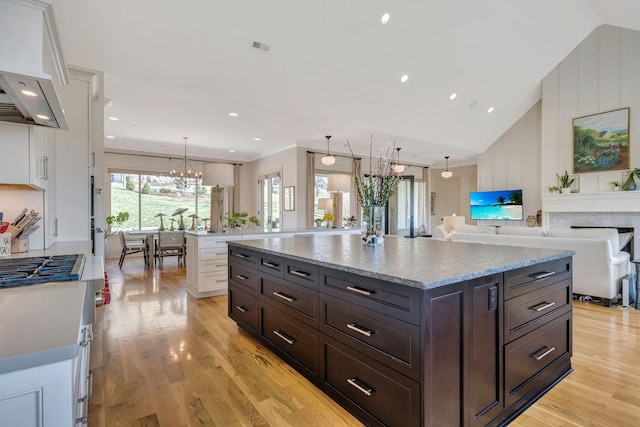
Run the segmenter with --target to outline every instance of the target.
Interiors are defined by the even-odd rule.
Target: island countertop
[[[285,238],[233,241],[230,245],[239,246],[339,270],[422,289],[430,289],[492,274],[562,258],[576,254],[571,250],[555,250],[485,245],[473,243],[452,242],[429,239],[412,239],[394,236],[385,236],[385,244],[381,246],[371,246],[363,245],[359,235],[336,235],[332,236],[297,236]]]

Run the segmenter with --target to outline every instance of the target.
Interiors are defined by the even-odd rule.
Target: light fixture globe
[[[441,172],[441,176],[446,179],[452,177],[453,175],[453,173],[452,172],[448,170],[448,160],[450,156],[445,156],[446,164],[445,171]]]
[[[397,147],[399,148],[396,148],[397,154],[397,163],[393,164],[392,168],[394,172],[399,174],[404,172],[406,168],[406,166],[402,164],[400,164],[400,152],[401,148]]]
[[[329,166],[334,165],[336,160],[334,156],[330,154],[329,149],[329,141],[331,137],[331,135],[326,135],[327,143],[327,155],[321,158],[321,161],[323,165]]]

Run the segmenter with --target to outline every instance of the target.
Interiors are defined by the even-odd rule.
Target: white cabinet
[[[47,129],[20,125],[0,124],[0,150],[3,160],[0,170],[0,184],[7,184],[26,185],[38,189],[46,189],[48,185],[48,176],[52,166],[49,157],[50,143]]]

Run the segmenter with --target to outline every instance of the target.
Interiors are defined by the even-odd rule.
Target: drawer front
[[[221,272],[214,272],[200,273],[200,287],[199,291],[202,292],[216,291],[227,290],[228,284],[227,273],[223,271]]]
[[[258,301],[256,297],[248,294],[236,286],[231,284],[230,283],[228,294],[228,312],[230,317],[237,321],[243,322],[251,328],[256,333],[258,329],[259,310],[258,309]]]
[[[323,381],[330,394],[336,394],[348,400],[348,407],[354,405],[365,410],[375,419],[384,425],[406,427],[420,425],[421,402],[419,385],[415,382],[365,356],[361,355],[350,348],[334,340],[326,339],[323,343],[325,359]]]
[[[225,245],[221,247],[207,248],[200,248],[200,261],[213,260],[222,260],[226,261],[228,257],[228,251]]]
[[[268,254],[260,254],[259,266],[259,270],[283,279],[284,275],[284,258],[276,256],[272,256]]]
[[[257,270],[246,267],[234,260],[229,265],[229,280],[237,284],[239,288],[241,288],[250,293],[257,295],[259,280],[259,274]]]
[[[312,328],[286,315],[273,307],[260,303],[261,323],[261,336],[267,341],[281,350],[300,364],[306,370],[313,375],[317,375],[319,366],[318,332]]]
[[[555,361],[564,357],[570,357],[571,351],[571,320],[570,313],[568,313],[505,346],[505,382],[506,404],[510,405],[518,400],[534,388],[537,384],[536,377],[543,378],[540,374]]]
[[[284,278],[289,281],[314,289],[318,289],[318,282],[319,268],[315,265],[297,261],[285,259],[285,263]]]
[[[511,299],[505,302],[505,341],[508,342],[523,334],[531,331],[546,321],[551,316],[556,312],[570,310],[572,301],[571,284],[571,280],[565,280],[554,284],[520,296]]]
[[[201,261],[200,266],[200,272],[223,272],[227,271],[228,267],[228,262],[226,257],[221,259],[212,259]]]
[[[509,299],[529,292],[534,289],[544,287],[563,280],[570,278],[572,274],[572,266],[571,257],[561,259],[505,272],[505,299]]]
[[[229,248],[229,260],[233,260],[246,266],[251,267],[257,269],[258,267],[259,257],[258,253],[250,250],[239,247],[233,246],[230,243]]]
[[[221,248],[226,250],[228,242],[235,240],[240,240],[240,236],[234,236],[225,235],[221,236],[215,236],[207,238],[198,238],[198,246],[201,248]]]
[[[260,290],[261,294],[280,305],[286,307],[282,309],[295,317],[299,314],[311,320],[317,319],[318,308],[318,292],[309,289],[299,285],[290,283],[284,280],[265,274],[260,274]]]
[[[420,327],[366,310],[347,305],[332,297],[323,295],[321,301],[324,316],[323,323],[323,332],[346,343],[356,349],[398,371],[415,379],[420,379]]]
[[[329,294],[358,306],[366,308],[419,326],[421,317],[420,312],[421,289],[410,287],[355,275],[344,272],[321,268],[320,272],[321,282],[321,292]]]

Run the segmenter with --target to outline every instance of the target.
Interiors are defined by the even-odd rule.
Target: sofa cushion
[[[544,237],[545,234],[543,229],[540,227],[513,226],[512,226],[504,226],[498,228],[497,233],[499,235],[516,235],[529,236]]]
[[[497,234],[497,228],[493,226],[480,226],[468,224],[456,224],[454,231],[461,233],[469,233],[492,234]]]
[[[593,239],[609,240],[611,247],[612,253],[614,256],[620,252],[620,242],[617,230],[608,228],[577,228],[575,229],[550,229],[545,233],[549,237],[566,237],[570,238]]]

